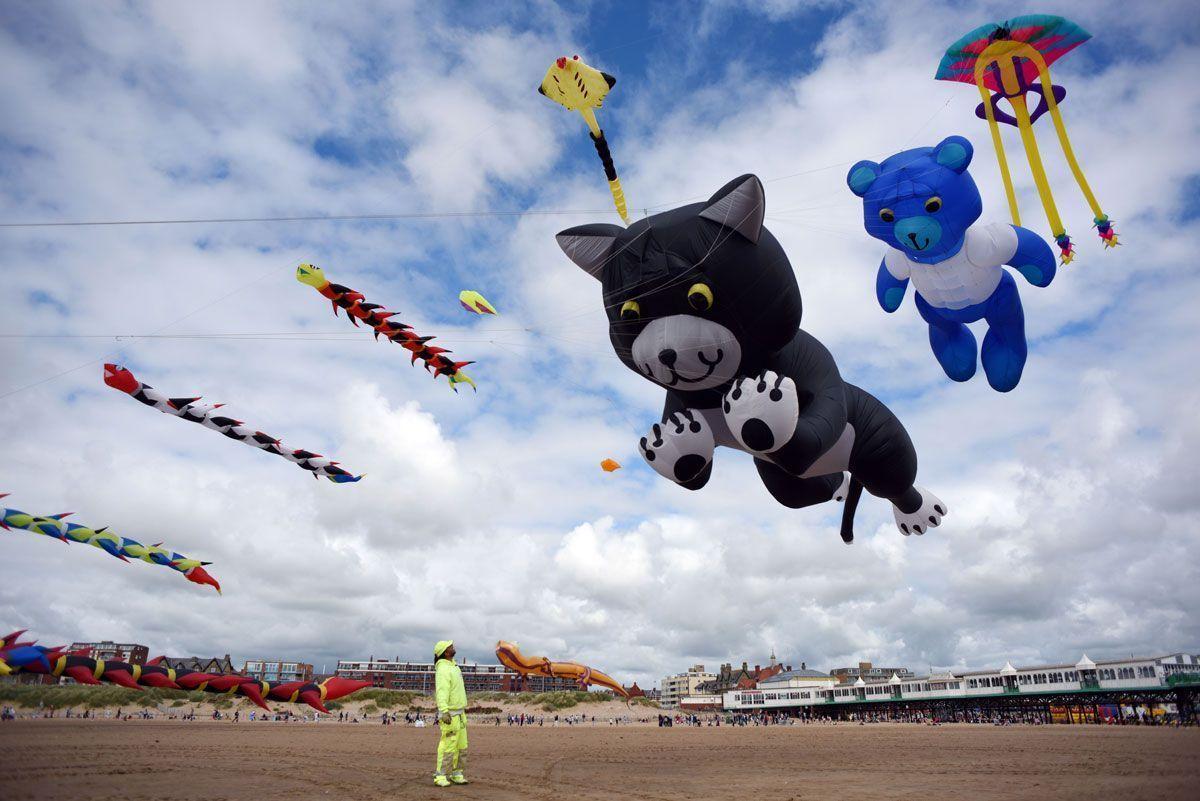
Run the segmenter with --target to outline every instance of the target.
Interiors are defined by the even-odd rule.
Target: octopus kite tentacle
[[[95,659],[82,652],[67,652],[61,647],[47,647],[15,641],[22,632],[15,632],[0,642],[0,676],[22,671],[57,677],[68,677],[82,684],[98,684],[106,682],[136,690],[147,686],[167,689],[198,690],[215,694],[244,696],[258,706],[270,711],[265,699],[306,704],[321,712],[330,713],[323,702],[335,700],[369,686],[370,682],[333,677],[319,682],[300,681],[273,683],[236,673],[222,674],[184,669],[174,669],[163,665],[164,657],[157,657],[143,666],[117,661]]]
[[[499,641],[496,647],[496,655],[501,664],[523,676],[537,676],[547,678],[572,678],[583,688],[592,685],[604,687],[625,698],[629,698],[628,691],[616,680],[604,673],[574,662],[555,662],[546,657],[524,656],[513,642]]]
[[[123,561],[135,559],[158,565],[169,567],[183,574],[189,582],[211,585],[220,593],[220,585],[203,567],[212,563],[188,558],[181,554],[160,547],[161,543],[152,545],[145,545],[135,540],[117,535],[104,527],[97,529],[63,521],[71,512],[42,517],[31,515],[19,510],[0,506],[0,528],[8,530],[15,528],[69,542],[89,544]],[[8,494],[0,494],[1,499]]]
[[[428,345],[434,336],[420,336],[408,325],[388,318],[396,316],[398,312],[389,311],[381,305],[367,302],[362,294],[342,285],[329,282],[325,277],[322,269],[314,265],[305,263],[298,266],[295,278],[300,282],[313,287],[332,303],[335,317],[339,308],[345,310],[350,321],[357,327],[360,320],[372,327],[376,340],[381,334],[390,341],[398,344],[412,354],[410,364],[415,364],[417,359],[421,359],[427,371],[431,371],[435,377],[446,375],[453,390],[457,392],[457,384],[465,382],[477,390],[475,382],[461,369],[474,361],[455,361],[446,355],[451,350]]]
[[[197,404],[201,397],[172,398],[140,381],[127,369],[107,362],[104,366],[104,380],[107,385],[124,392],[140,402],[164,413],[196,423],[255,448],[280,456],[312,473],[314,477],[324,477],[335,483],[358,482],[363,477],[354,475],[339,466],[337,462],[303,449],[291,450],[283,447],[280,440],[247,426],[241,421],[215,413],[224,404]]]

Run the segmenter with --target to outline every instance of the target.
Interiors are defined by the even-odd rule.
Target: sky
[[[864,233],[860,203],[844,186],[849,165],[961,134],[973,141],[986,222],[1008,216],[976,91],[931,78],[945,47],[979,24],[1048,9],[1024,4],[791,2],[496,4],[357,3],[343,6],[265,2],[195,4],[128,2],[6,4],[0,8],[0,223],[433,213],[450,216],[364,221],[0,228],[0,261],[8,296],[0,323],[0,488],[6,505],[40,515],[72,511],[78,521],[210,561],[223,596],[162,569],[20,532],[0,533],[0,629],[26,628],[47,644],[100,639],[146,643],[155,654],[304,659],[330,671],[338,658],[425,658],[436,639],[454,638],[466,660],[488,661],[499,638],[533,653],[584,661],[642,687],[695,664],[783,662],[827,669],[864,660],[925,670],[1166,653],[1200,649],[1200,422],[1197,204],[1200,200],[1200,21],[1186,3],[1156,3],[1130,16],[1118,1],[1060,2],[1053,8],[1096,36],[1053,67],[1074,148],[1124,245],[1104,253],[1051,132],[1038,125],[1048,172],[1079,257],[1044,290],[1019,281],[1031,351],[1021,386],[1009,395],[944,378],[911,300],[890,316],[873,299],[882,245]],[[904,422],[920,454],[920,481],[951,507],[943,526],[923,537],[901,537],[885,501],[863,496],[853,547],[838,538],[839,504],[792,511],[772,502],[747,455],[721,449],[708,487],[694,494],[661,479],[640,460],[636,443],[661,412],[663,391],[622,366],[610,349],[597,285],[562,255],[553,234],[575,224],[618,221],[582,122],[534,91],[554,57],[576,54],[619,79],[600,114],[634,217],[705,198],[734,176],[753,171],[766,185],[767,223],[789,253],[805,302],[804,328],[828,346],[846,379],[881,397]],[[140,405],[102,384],[103,361],[117,361],[169,396],[201,396],[287,444],[333,456],[366,479],[346,486],[314,480],[296,467]],[[390,346],[349,325],[293,273],[308,260],[468,360],[480,391],[454,394]],[[1026,226],[1049,237],[1016,136],[1006,136]],[[497,318],[469,317],[456,303],[460,289],[480,289],[502,312]],[[625,467],[608,475],[597,464],[609,456]]]

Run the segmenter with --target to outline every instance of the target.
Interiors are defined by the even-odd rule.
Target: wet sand
[[[0,723],[0,799],[90,799],[244,801],[279,799],[417,799],[447,797],[485,799],[797,799],[1009,799],[1020,798],[1158,800],[1200,797],[1200,730],[1086,726],[1029,727],[877,725],[659,729],[653,726],[497,727],[480,723],[471,725],[470,786],[441,789],[431,785],[437,729],[382,725],[76,720],[52,719]]]

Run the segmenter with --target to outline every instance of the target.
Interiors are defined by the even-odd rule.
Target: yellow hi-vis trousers
[[[437,750],[437,761],[435,775],[451,775],[462,776],[465,769],[468,745],[466,715],[464,711],[451,716],[450,723],[444,723],[439,720],[440,734]]]

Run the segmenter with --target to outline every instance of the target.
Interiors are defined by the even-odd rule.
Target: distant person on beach
[[[465,687],[460,668],[453,660],[456,653],[452,639],[437,642],[434,648],[435,666],[435,694],[439,718],[440,736],[437,751],[437,764],[434,779],[435,786],[445,787],[451,784],[468,784],[464,774],[468,747],[466,709],[467,703]],[[449,763],[450,772],[447,778],[446,764]]]

